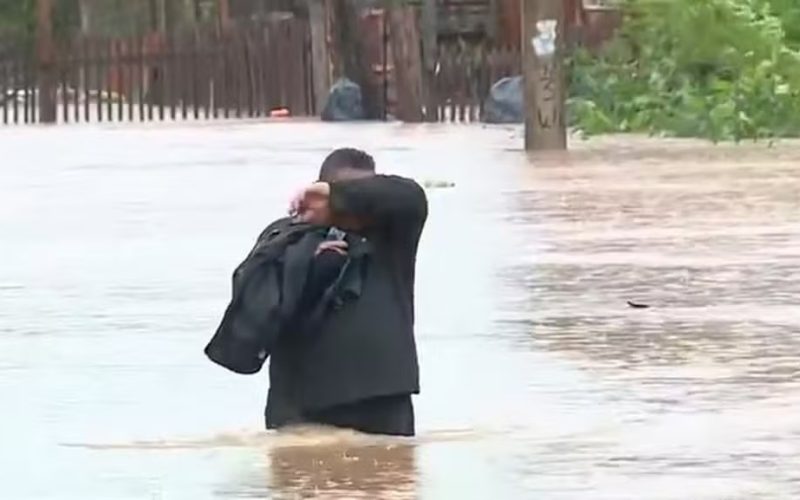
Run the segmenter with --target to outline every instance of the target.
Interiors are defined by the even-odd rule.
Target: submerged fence
[[[493,48],[480,45],[457,45],[440,47],[433,79],[428,88],[432,95],[431,101],[436,109],[431,111],[435,119],[431,121],[471,122],[480,120],[483,115],[484,104],[492,85],[503,77],[520,75],[520,54],[516,48]]]
[[[58,46],[52,66],[40,65],[32,49],[0,48],[0,124],[36,123],[40,121],[41,88],[49,89],[58,123],[185,120],[264,117],[273,115],[312,116],[322,112],[315,107],[309,24],[306,19],[290,17],[244,26],[222,33],[211,30],[169,35],[157,34],[124,38],[80,37]],[[478,44],[454,43],[439,46],[435,70],[424,84],[427,97],[425,113],[429,121],[468,122],[479,120],[491,85],[502,77],[520,74],[520,56],[518,48],[501,48]],[[384,107],[390,114],[398,112],[392,92],[384,92]],[[390,67],[377,78],[391,80],[393,72]],[[382,84],[387,88],[393,85],[392,81]],[[49,84],[41,85],[45,77]]]
[[[0,119],[4,124],[39,122],[40,88],[48,88],[57,107],[58,122],[151,121],[265,116],[278,109],[300,116],[314,114],[309,48],[310,44],[308,24],[300,19],[289,18],[256,25],[240,27],[227,33],[197,32],[167,36],[159,34],[128,38],[78,38],[59,47],[54,63],[48,67],[38,66],[33,51],[7,49],[0,54]],[[50,84],[44,87],[39,84],[48,77]]]

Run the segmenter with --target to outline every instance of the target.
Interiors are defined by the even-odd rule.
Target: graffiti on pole
[[[557,50],[558,22],[552,19],[547,19],[536,22],[536,35],[532,37],[531,42],[537,61],[536,65],[538,82],[537,89],[539,96],[537,96],[537,117],[538,125],[544,129],[550,129],[561,124],[561,118],[559,108],[556,102],[558,95],[557,59],[556,54]]]

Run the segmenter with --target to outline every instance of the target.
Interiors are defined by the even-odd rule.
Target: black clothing
[[[424,191],[414,181],[394,176],[375,176],[331,183],[330,205],[335,216],[356,219],[365,224],[360,236],[348,234],[349,256],[352,261],[354,252],[362,252],[362,267],[345,263],[342,273],[351,277],[339,283],[350,284],[360,281],[360,294],[357,299],[342,286],[338,288],[337,299],[329,302],[318,328],[308,329],[303,336],[283,335],[274,348],[270,367],[271,383],[266,412],[267,428],[274,428],[303,421],[310,416],[326,415],[326,410],[386,396],[409,395],[419,392],[418,361],[413,331],[415,262],[418,244],[427,215],[427,202]],[[377,432],[394,433],[391,428],[382,429],[378,426],[366,426]]]
[[[206,355],[213,361],[237,373],[250,374],[258,372],[269,355],[282,344],[282,337],[303,337],[306,332],[318,330],[319,324],[329,308],[358,297],[361,293],[363,258],[369,249],[353,252],[341,265],[341,271],[320,290],[312,308],[306,307],[307,280],[312,276],[311,268],[317,248],[325,239],[326,229],[293,222],[289,219],[281,219],[268,226],[261,234],[255,246],[243,263],[238,266],[233,275],[233,297],[215,334],[205,349]]]
[[[273,223],[264,230],[248,256],[233,272],[232,299],[215,334],[204,350],[206,354],[212,361],[238,373],[249,374],[258,372],[272,349],[284,326],[282,318],[293,315],[301,297],[302,287],[293,286],[299,279],[305,279],[306,268],[298,263],[284,269],[283,262],[288,249],[299,242],[309,233],[311,226],[304,224],[296,224],[288,219],[282,219]]]
[[[369,434],[381,434],[399,436],[414,436],[415,430],[414,411],[411,396],[407,395],[377,397],[343,405],[328,408],[304,415],[304,421],[308,423],[319,424],[342,428],[350,429]]]

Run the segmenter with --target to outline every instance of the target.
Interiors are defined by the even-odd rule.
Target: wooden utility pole
[[[567,146],[565,111],[566,93],[563,62],[566,31],[563,0],[523,0],[522,31],[522,65],[524,78],[525,126],[525,150],[565,150]]]
[[[420,37],[415,9],[410,6],[399,5],[389,8],[389,28],[395,79],[398,100],[396,114],[397,118],[405,122],[423,122],[422,89],[422,69]]]
[[[307,0],[311,37],[311,52],[315,108],[316,114],[320,114],[325,106],[331,85],[331,66],[328,42],[328,15],[327,0]]]
[[[37,23],[36,27],[38,66],[39,74],[38,82],[39,108],[39,120],[44,123],[55,123],[57,119],[56,78],[56,63],[55,44],[53,38],[52,7],[52,0],[37,0],[37,8],[36,15]]]

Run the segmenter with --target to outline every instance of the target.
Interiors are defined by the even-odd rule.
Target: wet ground
[[[390,498],[681,499],[798,498],[800,491],[800,148],[796,143],[713,147],[697,142],[618,138],[573,142],[571,154],[530,158],[520,151],[520,129],[443,126],[356,125],[342,126],[295,123],[96,128],[8,128],[0,130],[0,447],[0,498],[18,499]],[[410,441],[392,441],[314,429],[283,437],[261,432],[267,373],[249,377],[234,375],[208,362],[201,353],[228,300],[231,273],[263,225],[284,212],[288,195],[311,178],[326,151],[341,144],[368,147],[384,170],[412,176],[429,185],[431,216],[420,252],[418,280],[418,334],[424,391],[417,401],[419,437]]]

